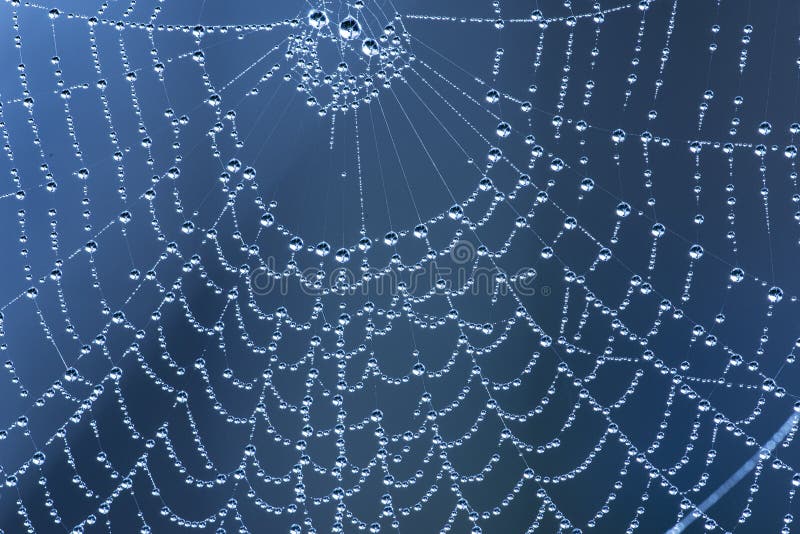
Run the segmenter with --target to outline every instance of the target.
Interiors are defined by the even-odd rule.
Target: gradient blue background
[[[480,176],[463,153],[485,162],[486,143],[448,106],[448,102],[488,138],[497,126],[482,97],[490,87],[530,99],[535,109],[526,115],[508,100],[492,110],[516,127],[503,152],[525,169],[530,155],[521,138],[531,132],[547,153],[530,173],[538,187],[553,179],[550,197],[605,243],[617,219],[613,208],[624,199],[635,209],[622,226],[612,261],[587,274],[591,290],[610,306],[618,306],[634,273],[647,274],[653,222],[666,224],[653,275],[656,294],[636,297],[623,315],[627,324],[644,331],[652,324],[659,299],[668,298],[691,319],[666,320],[648,345],[669,369],[689,360],[693,376],[718,377],[728,361],[724,351],[690,339],[693,322],[711,325],[718,312],[727,317],[712,333],[789,390],[785,399],[765,395],[764,413],[743,428],[764,443],[789,415],[796,397],[797,369],[783,364],[798,334],[797,227],[790,162],[782,154],[797,116],[799,7],[790,1],[680,1],[659,99],[652,100],[672,2],[657,0],[648,10],[636,82],[626,106],[624,95],[642,13],[633,7],[605,15],[596,66],[590,66],[595,24],[583,19],[576,25],[567,92],[560,137],[552,126],[565,60],[568,27],[554,22],[545,33],[542,65],[534,75],[532,64],[541,31],[529,23],[466,23],[405,19],[415,55],[434,69],[415,66],[439,94],[410,72],[358,113],[367,234],[379,236],[444,211],[475,189]],[[220,135],[221,158],[212,156],[207,131],[215,122],[198,66],[187,57],[197,46],[186,32],[154,32],[158,56],[167,65],[163,87],[154,72],[147,31],[99,25],[95,31],[106,90],[124,157],[127,203],[120,200],[112,147],[97,90],[86,21],[67,17],[67,12],[94,15],[95,3],[63,3],[53,39],[47,9],[19,6],[19,30],[12,29],[12,5],[0,4],[0,100],[13,158],[3,158],[4,194],[17,192],[10,171],[17,168],[25,198],[0,198],[0,301],[3,305],[4,354],[31,395],[22,398],[10,375],[0,381],[1,425],[11,425],[23,413],[30,418],[30,437],[14,429],[0,445],[0,464],[8,472],[29,459],[77,407],[59,395],[38,409],[32,402],[64,374],[54,343],[70,365],[107,320],[101,299],[115,312],[137,285],[126,273],[151,268],[169,241],[177,241],[184,258],[171,257],[158,268],[158,280],[168,288],[187,257],[199,253],[210,276],[227,289],[242,282],[223,269],[203,236],[225,206],[217,176],[232,153],[257,169],[261,197],[279,202],[273,214],[309,244],[325,239],[335,248],[357,242],[361,213],[353,115],[338,116],[330,150],[331,123],[306,106],[304,95],[279,79],[292,62],[276,53],[231,85],[221,107],[234,110],[245,147],[237,152],[227,134]],[[235,317],[226,315],[226,352],[187,325],[181,305],[164,306],[160,324],[148,318],[162,296],[151,282],[124,307],[127,318],[148,333],[141,350],[148,364],[171,385],[189,392],[191,411],[215,464],[235,470],[250,429],[228,424],[211,407],[192,362],[202,354],[222,401],[231,412],[248,415],[258,396],[218,380],[224,367],[255,379],[265,364],[239,343]],[[558,261],[540,259],[541,240],[551,241],[564,223],[561,211],[542,208],[499,266],[511,273],[532,265],[539,275],[526,305],[544,330],[558,333],[564,302],[563,262],[583,273],[594,260],[598,247],[578,231],[558,242]],[[701,414],[697,440],[689,439],[698,401],[677,394],[663,444],[650,458],[661,467],[675,464],[692,441],[691,462],[674,480],[689,489],[706,470],[711,478],[692,498],[699,503],[756,451],[725,430],[718,430],[716,461],[707,468],[703,459],[713,437],[713,413]],[[125,375],[119,384],[135,427],[146,437],[168,420],[171,439],[191,472],[205,474],[188,429],[186,410],[152,384],[133,357],[121,355],[132,340],[131,330],[111,330],[105,347]],[[67,428],[71,450],[85,483],[104,498],[118,483],[93,457],[102,449],[122,473],[143,453],[142,440],[131,440],[111,385],[90,412],[100,427],[100,444],[85,419]],[[610,405],[623,394],[639,368],[645,372],[637,388],[614,417],[637,446],[645,449],[659,430],[670,380],[651,361],[605,365],[591,388],[597,400]],[[481,358],[482,370],[497,380],[511,380],[536,350],[543,355],[522,389],[497,394],[509,412],[530,410],[546,393],[561,358],[582,376],[595,366],[592,358],[539,347],[537,335],[518,327],[501,349]],[[162,496],[177,513],[199,520],[235,496],[251,532],[285,532],[298,518],[261,513],[232,485],[201,491],[185,485],[159,442],[149,456]],[[488,417],[480,432],[450,454],[462,473],[476,472],[495,451],[503,458],[485,482],[461,486],[475,507],[492,508],[511,489],[524,467],[510,443],[497,444],[498,420]],[[668,495],[634,462],[598,532],[623,532],[642,505],[639,532],[662,532],[675,522],[679,499]],[[259,24],[303,15],[308,2],[221,2],[165,1],[157,24]],[[547,489],[575,525],[583,528],[611,490],[627,450],[611,438],[584,474]],[[226,84],[293,31],[281,26],[270,32],[210,34],[203,41],[207,71],[217,87]],[[737,255],[728,244],[728,161],[719,149],[707,144],[701,154],[703,225],[695,225],[695,161],[687,146],[692,140],[777,145],[766,157],[770,231],[765,222],[759,159],[747,145],[735,149]],[[588,455],[608,425],[584,405],[557,449],[527,455],[531,466],[543,474],[572,470]],[[390,432],[408,428],[422,387],[418,382],[394,387],[376,382],[347,407],[354,422],[380,406]],[[137,504],[154,533],[180,530],[158,514],[162,505],[140,473],[135,479],[136,502],[124,493],[90,531],[137,532]],[[74,474],[56,440],[42,469],[67,530],[94,511],[99,503],[70,480]],[[736,532],[775,532],[789,511],[790,470],[773,472],[767,461],[749,523]],[[18,486],[0,491],[0,528],[9,533],[24,531],[15,501],[21,497],[37,532],[59,532],[42,503],[46,497],[31,471]],[[520,437],[538,444],[557,436],[578,392],[563,375],[545,413],[514,429]],[[70,105],[87,168],[92,230],[84,232],[83,191],[50,58],[58,54],[66,86],[89,84],[73,91]],[[495,18],[489,1],[377,1],[389,13]],[[400,319],[391,333],[371,346],[387,374],[407,373],[412,361],[409,321]],[[598,355],[610,344],[616,356],[637,358],[644,348],[609,328],[610,318],[593,313],[580,344]],[[485,532],[524,532],[540,507],[531,483],[499,517],[481,523]],[[424,510],[401,523],[400,531],[438,532],[456,501],[445,478]],[[749,416],[763,391],[692,384],[733,420]],[[22,36],[21,52],[46,161],[59,187],[47,193],[22,96],[14,35]],[[213,325],[226,301],[188,274],[181,289],[198,321]],[[443,332],[414,331],[414,340],[429,369],[445,363],[459,333],[452,324]],[[20,294],[50,272],[57,257],[66,259],[61,283],[80,341],[67,334],[52,281],[43,285],[35,305]],[[515,302],[482,293],[459,302],[463,318],[481,323],[513,314]],[[442,436],[456,436],[468,429],[487,399],[474,381],[473,396],[440,424]],[[156,162],[149,169],[120,56],[120,38],[137,76],[135,87]],[[285,473],[297,459],[296,451],[270,443],[262,431],[256,438],[261,466],[273,473]],[[710,511],[725,529],[733,529],[753,480],[749,476]],[[181,179],[150,182],[171,166],[173,137],[165,109],[191,118],[180,134]],[[297,318],[307,315],[314,298],[295,289],[261,296],[264,308],[286,306]],[[100,234],[94,261],[102,287],[93,287],[88,253],[68,257],[125,209],[134,215],[123,236],[116,222]],[[468,381],[471,362],[462,355],[450,376],[429,389],[444,404]],[[376,476],[349,505],[371,523],[384,490]],[[428,487],[439,465],[419,463],[428,441],[423,438],[396,476],[427,472],[417,486]],[[492,247],[502,243],[517,213],[503,208],[479,235]],[[96,381],[112,366],[96,346],[75,367]],[[649,144],[653,188],[646,188],[640,134],[644,130],[671,141],[667,148]],[[260,243],[262,255],[274,257],[280,268],[288,259],[287,238],[272,232]],[[376,440],[368,429],[347,438],[350,459],[374,455]],[[690,300],[680,304],[692,243],[703,243],[706,256],[695,265]],[[308,335],[285,335],[279,354],[292,362],[304,354]],[[233,221],[224,216],[218,226],[232,263],[246,261],[231,236]],[[287,374],[274,379],[297,403],[304,395],[303,376]],[[534,2],[502,1],[502,18],[528,18]],[[237,220],[242,231],[256,229],[261,212],[243,201]],[[489,173],[500,189],[510,190],[518,174],[504,164]],[[297,417],[274,410],[275,423],[296,440],[301,426]],[[283,69],[254,96],[242,96],[268,67],[277,63]],[[573,329],[586,303],[573,286],[566,315]],[[263,487],[263,498],[287,505],[293,497],[289,486]],[[336,486],[330,477],[306,476],[308,494],[323,494]],[[318,533],[328,531],[334,508],[329,504],[312,509]],[[754,25],[743,76],[737,72],[744,24]],[[158,192],[153,207],[165,240],[159,241],[143,192],[152,186]],[[766,290],[779,285],[787,295],[768,319]],[[735,95],[744,96],[738,135],[729,135]],[[331,440],[319,440],[313,453],[329,464],[336,456]],[[728,291],[728,273],[733,266],[745,268],[749,280]],[[739,367],[727,377],[737,384],[760,384],[758,377]],[[59,252],[50,250],[50,207],[57,209]],[[548,18],[569,16],[561,2],[538,3]],[[396,507],[415,502],[420,488],[394,491]],[[698,107],[707,88],[715,94],[698,133]],[[153,5],[139,1],[128,19],[146,22]],[[710,25],[720,24],[719,49],[709,61]],[[369,253],[373,265],[384,265],[392,250],[377,246]],[[549,154],[563,158],[569,167],[558,174],[548,169]],[[498,46],[505,50],[499,74],[493,82],[491,64]],[[578,201],[582,177],[592,176],[597,188]],[[119,20],[128,5],[112,2],[104,17]],[[425,253],[420,243],[397,251],[408,260]],[[609,136],[618,127],[628,132],[627,142],[616,147]],[[165,350],[187,372],[180,376],[160,356]],[[596,81],[590,106],[583,106],[584,83]],[[326,303],[333,319],[339,301],[363,303],[359,295]],[[756,130],[762,120],[770,120],[774,133],[763,139]],[[557,521],[547,513],[540,531],[557,532]],[[19,209],[25,209],[26,244],[20,243]],[[470,523],[462,512],[452,530],[467,533]],[[790,464],[798,460],[794,443],[780,454]],[[200,230],[185,236],[179,226],[189,218]],[[69,393],[83,399],[90,389],[66,384]],[[573,126],[581,118],[593,126],[581,137]],[[524,212],[533,199],[530,190],[516,204]],[[766,325],[765,354],[754,355]],[[574,12],[591,12],[589,2],[575,2]],[[46,339],[36,305],[53,333]],[[390,303],[386,294],[370,297],[380,307]],[[253,323],[261,342],[272,332]],[[320,411],[318,428],[330,424],[331,416]],[[240,525],[229,517],[224,524],[230,533]],[[184,211],[176,214],[174,190]],[[474,339],[489,344],[496,334]]]

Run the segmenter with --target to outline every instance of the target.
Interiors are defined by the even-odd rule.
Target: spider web
[[[761,531],[765,526],[790,531],[798,475],[794,438],[797,432],[797,227],[796,122],[798,87],[795,11],[778,1],[754,5],[666,0],[579,2],[394,1],[217,2],[137,1],[76,7],[11,1],[0,6],[4,20],[0,121],[6,158],[0,332],[7,374],[2,392],[6,428],[0,432],[4,532],[167,532],[191,529],[237,532],[455,531]]]

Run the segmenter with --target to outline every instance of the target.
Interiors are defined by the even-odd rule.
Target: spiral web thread
[[[728,3],[651,0],[629,3],[554,2],[524,13],[513,2],[477,2],[408,14],[401,2],[296,2],[291,18],[252,24],[167,23],[171,2],[104,3],[92,12],[11,0],[0,6],[12,32],[5,34],[0,130],[3,136],[7,254],[0,335],[7,362],[2,460],[6,532],[171,531],[197,527],[221,532],[403,530],[424,519],[431,530],[490,531],[683,530],[694,523],[714,532],[776,524],[789,533],[799,470],[792,452],[800,405],[792,386],[797,310],[790,274],[797,235],[796,137],[800,128],[769,104],[773,72],[797,72],[777,33],[781,2],[771,5],[775,32],[750,25],[756,14]],[[326,138],[313,152],[343,169],[306,179],[347,203],[339,236],[328,213],[316,223],[282,208],[269,143],[255,127],[297,112]],[[708,78],[692,124],[670,137],[659,133],[661,102],[680,87],[669,49],[694,11],[715,16],[692,51]],[[490,53],[489,76],[479,76],[422,36],[456,27],[464,40],[476,31],[506,44]],[[755,95],[751,113],[777,116],[749,124],[749,95],[714,85],[717,64],[742,88],[753,63],[769,67],[763,108]],[[602,94],[605,38],[608,31],[627,37],[622,80]],[[621,124],[593,123],[599,97],[614,104]],[[692,202],[689,226],[670,222],[675,202]],[[458,169],[429,138],[432,132],[461,158]],[[391,174],[408,194],[401,201],[384,181]],[[772,43],[763,58],[750,45],[757,37]],[[485,16],[433,14],[438,9],[483,12]],[[430,166],[425,180],[414,179],[419,160]],[[511,62],[519,48],[527,53],[524,67]],[[731,475],[750,482],[737,494]],[[552,62],[558,77],[541,74]],[[687,198],[672,194],[686,183]]]

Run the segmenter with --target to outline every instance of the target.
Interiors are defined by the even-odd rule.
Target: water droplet
[[[356,19],[351,16],[349,16],[340,22],[339,29],[339,33],[340,37],[344,39],[349,40],[355,39],[359,37],[361,33],[360,25]]]

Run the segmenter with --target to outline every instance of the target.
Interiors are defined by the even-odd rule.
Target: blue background
[[[576,353],[557,343],[547,348],[521,319],[498,349],[475,357],[486,377],[499,382],[515,379],[535,353],[539,355],[523,386],[495,394],[504,410],[524,414],[547,396],[546,410],[523,423],[508,423],[520,439],[539,445],[559,437],[560,446],[524,456],[540,476],[570,472],[591,457],[588,470],[545,488],[574,528],[583,528],[613,491],[610,512],[596,524],[599,532],[624,532],[636,517],[641,532],[663,532],[677,521],[680,497],[672,496],[633,458],[625,476],[619,473],[629,449],[617,439],[623,433],[640,451],[659,440],[649,459],[664,472],[686,455],[690,460],[671,480],[699,504],[759,449],[745,444],[747,435],[764,444],[792,412],[797,393],[797,367],[785,363],[798,335],[796,183],[784,147],[795,141],[788,127],[797,119],[799,6],[790,1],[679,1],[665,69],[659,73],[673,2],[656,0],[645,13],[632,4],[601,2],[605,22],[579,18],[568,59],[569,9],[555,0],[538,2],[546,17],[556,18],[545,31],[528,21],[534,2],[503,1],[499,17],[489,1],[382,1],[364,16],[377,26],[399,11],[416,61],[371,103],[345,114],[318,115],[292,81],[281,81],[297,60],[278,52],[258,58],[304,26],[309,2],[223,2],[165,1],[155,25],[262,25],[298,17],[299,24],[206,33],[201,43],[210,84],[223,89],[221,111],[235,110],[241,148],[235,146],[227,120],[217,138],[220,156],[212,154],[210,131],[216,120],[190,31],[132,27],[130,20],[147,24],[154,2],[110,3],[94,30],[102,76],[94,70],[88,20],[100,6],[84,2],[52,6],[0,5],[0,86],[6,150],[0,204],[0,300],[3,316],[3,359],[13,362],[0,390],[6,437],[0,444],[0,464],[8,477],[41,449],[48,458],[0,492],[0,529],[24,532],[19,498],[37,532],[68,531],[94,513],[99,519],[85,531],[139,532],[143,518],[155,533],[181,530],[159,511],[165,503],[179,515],[198,522],[236,498],[239,506],[207,528],[279,533],[304,520],[303,513],[275,515],[256,509],[241,482],[200,489],[188,485],[159,439],[147,460],[162,494],[155,497],[141,468],[105,516],[96,511],[145,450],[144,443],[163,423],[187,473],[202,479],[237,470],[245,444],[257,445],[257,460],[268,473],[281,476],[299,460],[295,447],[273,443],[260,419],[252,439],[249,424],[233,424],[214,410],[194,361],[202,356],[220,403],[233,415],[248,418],[256,403],[268,357],[248,350],[226,292],[235,286],[249,336],[267,345],[276,325],[253,318],[244,289],[245,277],[225,269],[205,231],[215,225],[225,257],[233,265],[257,265],[232,235],[238,229],[250,244],[263,211],[254,201],[275,202],[276,225],[259,235],[260,254],[281,271],[290,257],[288,240],[299,234],[308,246],[324,240],[335,250],[358,242],[363,202],[366,232],[376,242],[367,255],[354,251],[349,266],[356,272],[363,257],[380,269],[395,251],[410,265],[425,254],[425,243],[407,237],[394,250],[378,242],[386,232],[410,229],[471,194],[485,173],[502,191],[512,191],[521,170],[550,195],[496,265],[510,274],[532,267],[538,274],[523,302],[540,328],[556,338],[565,320],[565,337],[573,336],[585,308],[589,315]],[[483,481],[458,484],[474,509],[491,510],[511,491],[525,467],[512,443],[498,440],[501,427],[463,349],[445,378],[391,385],[372,376],[346,403],[350,424],[381,408],[388,433],[416,431],[422,419],[411,415],[426,389],[440,411],[468,384],[466,400],[438,423],[446,441],[465,433],[484,409],[487,415],[472,438],[446,452],[460,473],[478,473],[495,451],[501,459]],[[355,384],[371,352],[390,377],[410,373],[415,346],[429,371],[445,365],[460,333],[454,320],[432,332],[402,317],[349,363],[348,380]],[[439,532],[458,499],[447,476],[435,481],[442,459],[423,460],[432,436],[428,429],[392,471],[399,480],[424,472],[416,486],[391,490],[395,508],[413,505],[434,482],[439,489],[419,513],[400,519],[400,531]],[[305,332],[282,328],[277,361],[300,361],[314,333],[331,349],[336,337],[322,329],[345,309],[355,317],[347,329],[345,350],[360,344],[366,320],[353,312],[368,299],[384,310],[392,305],[392,290],[323,299],[325,311]],[[777,451],[788,467],[775,470],[765,460],[750,518],[737,532],[776,531],[795,507],[789,496],[798,447],[792,442]],[[481,243],[494,250],[502,246],[517,216],[533,207],[537,189],[526,188],[475,233],[462,226],[460,238],[484,273],[492,263],[474,256]],[[530,480],[501,515],[479,522],[485,532],[523,532],[534,522],[541,503]],[[456,301],[462,320],[501,324],[519,305],[507,293],[495,300],[486,287]],[[685,312],[679,320],[666,313],[646,346],[611,327],[612,317],[586,301],[586,290],[564,281],[565,267],[585,276],[587,289],[641,337],[652,327],[662,298]],[[274,286],[256,299],[267,314],[284,305],[299,323],[307,322],[315,298],[292,280],[285,291]],[[609,358],[590,381],[593,398],[605,406],[626,399],[612,414],[622,432],[606,435],[608,420],[583,402],[569,428],[562,428],[579,396],[573,380],[591,373],[607,346]],[[219,177],[232,156],[257,169],[256,189],[245,183],[233,216]],[[367,525],[379,519],[383,470],[379,466],[347,504]],[[751,473],[709,511],[723,531],[733,530],[750,494]],[[376,453],[375,423],[346,435],[348,458],[360,467]],[[302,401],[306,372],[277,369],[272,381],[290,404]],[[271,397],[266,407],[272,423],[294,443],[304,423]],[[617,223],[616,206],[625,200],[634,211],[622,221],[612,260],[589,269]],[[295,478],[282,486],[253,481],[260,497],[278,507],[293,503]],[[68,419],[114,365],[124,372],[75,423]],[[335,409],[317,388],[311,424],[319,430],[335,425]],[[337,453],[331,436],[310,439],[309,455],[330,469]],[[337,484],[333,478],[304,470],[308,497],[329,494]],[[317,532],[329,532],[335,508],[331,503],[307,506]],[[435,249],[445,248],[459,226],[445,218],[429,236]],[[560,237],[552,260],[539,255],[563,227],[566,211],[583,227]],[[651,276],[652,294],[636,294],[620,309],[633,275]],[[186,306],[202,325],[224,322],[223,340],[196,331],[187,321]],[[205,470],[188,422],[187,406],[216,470]],[[60,66],[81,156],[76,157],[56,71]],[[491,88],[533,103],[530,113],[508,98],[493,106],[483,98]],[[667,226],[651,271],[651,227],[656,221]],[[677,393],[665,418],[666,401],[676,374],[698,394]],[[502,148],[507,161],[486,169],[487,141]],[[758,372],[737,366],[724,374],[731,352],[758,363]],[[442,316],[450,306],[440,295],[416,311]],[[318,359],[322,382],[335,387],[335,362]],[[225,368],[259,385],[248,392],[222,376]],[[490,345],[502,331],[469,333],[474,346]],[[700,323],[720,340],[712,348],[691,333]],[[245,94],[273,64],[281,66],[254,96]],[[170,290],[179,296],[155,321],[150,315]],[[194,253],[199,255],[207,278],[182,269]],[[492,198],[483,192],[467,213],[478,219]],[[760,387],[769,376],[787,391],[782,399]],[[466,265],[446,256],[440,262],[457,279]],[[175,137],[166,109],[189,118]],[[540,530],[558,532],[560,519],[545,511]],[[741,428],[741,437],[713,421],[717,411]],[[471,524],[463,510],[452,523],[453,532],[468,532]],[[513,125],[509,139],[496,138],[497,116]],[[529,133],[544,152],[530,170]],[[118,309],[134,327],[104,326]],[[65,382],[64,368],[75,366],[87,382]],[[785,298],[770,309],[766,291],[780,286]],[[111,138],[100,95],[106,96],[118,145]],[[327,2],[333,22],[349,11],[345,4]],[[321,261],[304,250],[297,263],[316,269]],[[733,175],[720,145],[734,141]],[[743,267],[747,280],[731,287],[729,271]],[[703,245],[704,258],[690,265],[689,246]],[[68,454],[61,439],[45,445],[62,425],[67,430]],[[727,236],[730,213],[735,213],[736,251]],[[59,285],[48,277],[58,259],[64,261]],[[141,328],[140,360],[127,350]],[[575,2],[573,13],[594,13],[590,2]],[[181,155],[179,179],[163,177]],[[498,47],[503,51],[499,74],[490,72]],[[646,162],[639,135],[652,132]],[[33,97],[34,130],[22,98]],[[335,51],[326,50],[320,59],[335,69]],[[34,405],[57,380],[62,390]],[[51,249],[51,220],[56,220],[58,250]],[[578,184],[589,175],[595,190],[582,193]],[[628,133],[621,145],[610,138],[616,128]],[[699,413],[699,400],[709,398],[715,409]],[[583,105],[588,80],[595,82],[589,105]],[[123,178],[118,177],[117,146],[123,150]],[[756,130],[765,119],[773,125],[768,137]],[[567,164],[559,173],[549,167],[556,156]],[[188,404],[174,402],[179,389],[189,393]],[[116,217],[127,209],[133,220],[122,226]],[[747,23],[753,26],[750,44],[741,43]],[[407,15],[456,16],[448,22]],[[699,163],[688,147],[702,140]],[[54,500],[58,526],[43,503]],[[709,106],[698,129],[698,110],[703,101]],[[99,451],[107,453],[111,469],[95,459]],[[25,431],[14,423],[22,414],[30,418]],[[634,51],[644,13],[641,53]],[[143,275],[157,264],[157,284]],[[28,287],[39,288],[35,301],[23,296]],[[179,250],[158,261],[171,241]],[[760,142],[768,148],[764,159],[753,153]],[[196,227],[190,235],[179,229],[189,219]],[[91,239],[99,246],[91,256],[83,247]],[[579,119],[591,125],[583,134],[574,127]],[[737,133],[730,133],[732,117],[741,118]],[[163,83],[152,67],[164,62]],[[151,187],[157,193],[151,203],[142,194]],[[541,67],[532,66],[541,41]],[[374,69],[353,58],[354,69]],[[92,341],[103,330],[104,346]],[[330,92],[314,90],[325,103]],[[688,529],[702,531],[703,518]],[[707,466],[709,448],[718,456]]]

